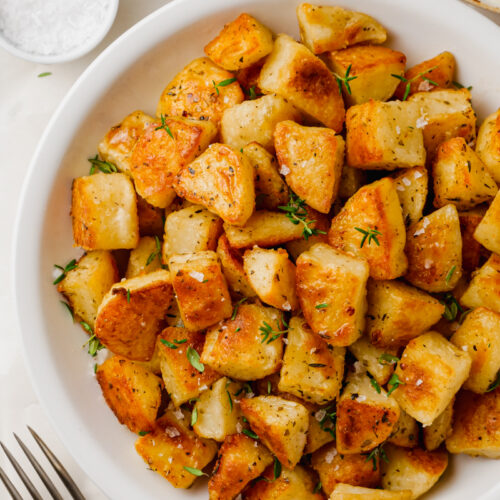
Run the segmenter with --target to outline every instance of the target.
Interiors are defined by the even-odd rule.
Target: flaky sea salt
[[[191,271],[189,274],[189,276],[201,283],[204,279],[204,274],[200,272],[195,271]]]
[[[290,172],[290,170],[288,166],[284,164],[282,166],[281,164],[280,173],[282,175],[288,175]]]
[[[422,379],[419,379],[417,380],[415,385],[418,386],[422,385],[423,381]]]
[[[326,410],[322,409],[320,410],[318,410],[314,415],[317,421],[321,422],[326,415]]]
[[[433,89],[434,87],[431,83],[426,80],[422,80],[424,81],[421,81],[418,87],[418,91],[428,91]]]
[[[331,464],[334,458],[337,454],[338,453],[336,449],[333,449],[326,454],[325,459],[325,460],[327,464]]]
[[[171,438],[173,438],[179,436],[180,436],[180,434],[179,430],[174,427],[166,427],[165,429],[165,433]]]
[[[428,124],[428,122],[425,116],[426,115],[423,115],[417,119],[416,124],[416,128],[422,129],[423,128]]]

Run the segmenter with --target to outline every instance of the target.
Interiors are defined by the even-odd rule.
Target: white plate
[[[118,500],[139,500],[166,498],[170,500],[207,498],[205,485],[201,484],[189,491],[176,490],[164,479],[148,470],[134,449],[135,436],[118,423],[104,401],[92,374],[93,361],[81,347],[87,338],[79,327],[72,325],[52,282],[53,264],[66,262],[79,254],[73,247],[69,214],[71,181],[76,176],[85,175],[89,168],[87,158],[96,153],[96,145],[107,129],[133,110],[140,109],[153,113],[162,90],[177,71],[193,58],[202,55],[202,48],[224,25],[243,11],[254,14],[276,32],[285,32],[298,36],[295,8],[299,0],[177,0],[154,13],[133,27],[99,56],[82,75],[62,102],[47,128],[35,153],[23,191],[15,239],[14,288],[26,359],[38,397],[48,412],[61,438],[80,465],[110,498]],[[474,106],[481,117],[497,109],[500,102],[500,66],[498,62],[500,31],[492,22],[455,0],[420,0],[416,2],[396,0],[324,0],[372,14],[390,30],[390,45],[409,55],[409,65],[449,49],[457,56],[459,71],[457,79],[466,85],[473,85]],[[499,462],[461,456],[452,458],[449,470],[428,498],[443,500],[500,499]]]

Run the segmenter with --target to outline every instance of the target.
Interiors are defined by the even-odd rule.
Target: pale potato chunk
[[[353,486],[349,484],[342,483],[337,485],[329,500],[388,500],[410,500],[413,498],[411,490],[394,491],[377,489],[366,488],[357,486]]]
[[[280,391],[290,393],[304,400],[320,404],[324,404],[337,398],[340,391],[344,370],[345,349],[341,347],[330,348],[326,342],[312,331],[303,318],[297,317],[292,317],[289,324],[286,348],[278,387]]]
[[[328,236],[329,243],[332,247],[365,259],[369,263],[371,277],[380,280],[397,278],[405,272],[407,267],[407,259],[404,252],[406,237],[406,232],[401,207],[397,193],[395,183],[391,178],[386,177],[371,184],[365,185],[348,200],[342,209],[332,220]]]
[[[298,300],[295,288],[295,265],[289,260],[287,251],[281,248],[276,250],[272,249],[263,249],[256,247],[245,252],[244,257],[244,268],[248,281],[259,297],[263,302],[281,310],[288,311],[297,309],[298,305]]]
[[[368,264],[363,260],[340,252],[323,243],[318,243],[308,250],[302,253],[297,260],[297,293],[304,316],[314,332],[327,340],[328,343],[337,346],[346,346],[351,344],[359,338],[364,328],[366,307],[366,283],[369,271]]]
[[[402,102],[398,101],[384,102],[370,100],[365,103],[354,106],[348,109],[346,117],[346,130],[347,165],[363,169],[372,169],[393,170],[397,168],[406,168],[424,165],[426,156],[422,131],[415,124],[418,117],[418,107],[408,101]]]
[[[266,93],[276,93],[287,99],[306,115],[332,129],[336,132],[342,131],[345,114],[344,104],[334,77],[330,72],[324,62],[315,56],[304,46],[285,34],[281,34],[276,38],[273,50],[267,59],[261,71],[259,79],[259,87]]]
[[[389,444],[386,448],[387,462],[381,461],[382,475],[382,488],[394,491],[411,491],[411,497],[406,496],[402,498],[416,499],[431,488],[435,484],[446,469],[448,464],[448,455],[444,450],[426,451],[419,448],[407,449],[397,447]]]
[[[344,139],[327,128],[313,127],[305,127],[289,120],[278,123],[276,127],[274,138],[276,152],[280,167],[280,171],[285,177],[287,183],[293,191],[311,207],[325,214],[329,213],[332,204],[337,196],[344,159]]]
[[[138,221],[135,190],[131,180],[127,175],[120,173],[105,174],[99,173],[73,179],[71,212],[74,240],[76,245],[88,250],[134,249],[139,239],[139,226]]]
[[[301,121],[301,115],[288,99],[279,95],[271,94],[247,101],[227,109],[222,116],[221,125],[221,134],[222,142],[238,149],[243,147],[252,142],[256,142],[270,152],[274,151],[273,135],[276,125],[280,122],[286,120]]]
[[[442,292],[452,290],[456,285],[462,275],[462,243],[458,213],[454,205],[449,204],[431,213],[409,227],[407,232],[406,245],[405,251],[408,259],[408,270],[404,278],[415,286],[429,292]]]
[[[465,271],[470,273],[476,270],[480,264],[480,259],[483,253],[481,244],[474,238],[474,233],[477,227],[485,215],[487,207],[483,206],[480,206],[464,212],[459,212],[459,216],[462,238],[462,264]]]
[[[500,109],[487,117],[479,128],[477,137],[476,152],[486,166],[497,183],[500,183]]]
[[[396,380],[399,384],[393,393],[394,397],[404,411],[424,425],[429,425],[443,412],[469,375],[471,360],[468,354],[454,345],[437,332],[429,332],[410,341],[406,347],[395,371]]]
[[[306,443],[306,435],[309,424],[308,410],[302,405],[296,402],[286,400],[280,397],[268,395],[270,396],[260,396],[250,399],[242,399],[240,404],[243,415],[247,418],[252,430],[258,435],[260,440],[271,450],[285,467],[293,469],[299,461]]]
[[[75,268],[67,272],[62,280],[58,283],[58,291],[66,297],[75,317],[84,321],[92,328],[94,328],[95,321],[100,303],[113,284],[119,281],[119,277],[116,262],[111,252],[96,250],[83,255],[77,262]]]
[[[402,410],[400,408],[400,415],[399,419],[395,425],[392,433],[388,439],[387,442],[391,443],[395,445],[407,448],[412,448],[418,446],[419,438],[419,426],[416,420]],[[429,429],[433,426],[425,428]],[[439,420],[440,416],[435,421]]]
[[[130,253],[125,276],[128,279],[159,270],[161,267],[161,248],[159,239],[148,236],[145,236],[140,238],[138,245]]]
[[[473,274],[472,279],[468,287],[460,298],[460,303],[465,306],[470,308],[481,307],[485,307],[500,314],[500,255],[492,254],[484,265]]]
[[[173,79],[164,90],[157,107],[157,115],[188,117],[200,120],[210,120],[216,123],[220,121],[224,110],[238,104],[244,100],[244,94],[239,84],[236,80],[227,85],[219,86],[220,82],[225,82],[234,78],[233,74],[218,66],[205,56],[194,60],[190,63],[179,73]]]
[[[392,50],[386,47],[370,45],[360,45],[341,50],[328,53],[329,64],[333,72],[341,78],[345,76],[350,66],[348,77],[356,77],[349,84],[349,91],[343,84],[343,93],[344,99],[348,105],[362,104],[372,99],[378,101],[386,101],[392,97],[400,81],[394,75],[403,76],[405,68],[406,57],[403,53]]]
[[[283,352],[283,342],[281,336],[271,340],[275,333],[271,333],[266,338],[261,328],[265,328],[266,322],[275,332],[283,330],[279,312],[275,309],[255,304],[240,304],[231,318],[208,330],[206,336],[206,341],[201,360],[221,374],[241,380],[256,380],[279,371]]]
[[[426,450],[433,451],[440,447],[443,442],[451,435],[452,430],[453,412],[453,408],[455,400],[455,396],[443,412],[435,419],[431,425],[423,428],[423,439]]]
[[[366,14],[345,9],[341,7],[312,5],[308,3],[301,3],[297,8],[297,14],[302,42],[317,55],[327,51],[342,49],[348,46],[364,42],[377,43],[381,44],[386,41],[387,33],[384,27],[372,17]]]
[[[403,218],[407,227],[421,219],[426,202],[428,193],[428,170],[423,166],[403,170],[398,174],[393,176],[395,183],[397,192],[403,213]]]
[[[474,238],[482,245],[489,250],[500,255],[500,195],[498,192],[481,221],[478,225],[474,233]]]

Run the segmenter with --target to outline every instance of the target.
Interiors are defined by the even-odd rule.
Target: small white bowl
[[[119,0],[110,0],[108,9],[106,13],[104,21],[101,27],[93,33],[83,45],[79,46],[72,50],[60,54],[46,55],[29,52],[19,48],[3,35],[2,31],[0,31],[0,46],[12,54],[23,59],[37,63],[48,64],[56,64],[71,61],[79,58],[87,54],[101,42],[109,31],[115,19],[118,10]]]

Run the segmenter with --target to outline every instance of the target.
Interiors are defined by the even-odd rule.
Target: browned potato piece
[[[408,270],[404,278],[415,286],[429,292],[442,292],[452,290],[456,285],[462,275],[462,243],[458,213],[454,205],[449,204],[435,211],[409,227],[407,233],[405,253],[408,259]]]
[[[244,95],[237,80],[227,85],[221,86],[217,84],[235,78],[233,74],[216,65],[207,56],[193,60],[179,73],[173,79],[164,90],[160,98],[156,113],[158,117],[162,115],[188,117],[200,120],[211,120],[217,124],[220,120],[224,110],[238,104],[244,100]]]
[[[445,51],[430,59],[422,62],[406,70],[404,76],[407,81],[401,81],[396,91],[396,98],[403,99],[405,94],[410,95],[419,92],[423,92],[449,88],[452,84],[456,64],[454,56],[449,52]],[[408,80],[410,83],[409,92],[407,93]]]
[[[276,38],[273,50],[267,59],[261,71],[259,79],[259,87],[266,93],[276,93],[287,99],[303,113],[337,132],[342,131],[345,114],[344,104],[334,77],[330,72],[323,61],[315,56],[304,46],[285,34],[281,34]]]
[[[486,307],[500,314],[500,255],[492,254],[485,264],[478,270],[474,273],[468,288],[464,292],[460,299],[460,303],[465,306],[470,308],[481,307]]]
[[[125,276],[128,279],[153,272],[161,269],[161,255],[160,250],[161,248],[159,239],[148,236],[140,238],[137,247],[130,252],[127,268]]]
[[[395,371],[396,384],[392,384],[392,388],[396,387],[393,393],[396,400],[404,411],[424,425],[430,425],[446,408],[467,378],[470,370],[471,362],[469,355],[465,352],[459,349],[437,332],[429,332],[410,341],[406,347]]]
[[[106,402],[121,423],[127,426],[132,432],[149,431],[153,429],[161,401],[161,392],[163,385],[161,378],[134,362],[118,356],[113,356],[97,367],[96,378],[100,386]]]
[[[277,310],[256,304],[240,304],[233,315],[234,319],[229,319],[207,331],[205,346],[201,357],[201,361],[224,375],[241,380],[257,380],[280,370],[283,348],[283,342],[281,336],[273,340],[274,333],[264,338],[264,332],[260,329],[265,327],[265,322],[275,331],[281,331],[283,327]]]
[[[402,76],[405,70],[406,56],[402,53],[382,46],[366,45],[359,45],[354,47],[328,53],[328,60],[333,73],[343,78],[351,67],[348,76],[355,77],[349,84],[349,90],[343,85],[343,96],[347,104],[352,105],[361,104],[372,99],[379,101],[386,101],[392,97],[400,81],[394,75]]]
[[[287,343],[278,387],[280,391],[290,393],[304,400],[320,404],[324,404],[337,398],[339,394],[343,376],[344,368],[345,349],[341,347],[334,347],[330,349],[327,343],[312,331],[303,318],[292,317],[289,324]]]
[[[423,439],[426,450],[433,451],[440,447],[443,442],[451,435],[452,430],[453,412],[453,408],[455,400],[455,396],[443,412],[435,419],[431,425],[423,428]],[[393,443],[400,445],[399,443]]]
[[[406,227],[414,223],[421,219],[423,214],[423,210],[426,202],[428,191],[428,170],[423,166],[403,170],[398,174],[393,177],[395,182],[396,188],[400,203],[402,207],[403,217]]]
[[[406,168],[424,165],[426,156],[422,131],[415,125],[418,115],[418,107],[411,103],[398,101],[384,102],[370,100],[362,104],[356,105],[348,109],[346,117],[346,133],[347,164],[352,167],[364,169],[372,169],[393,170],[397,168]]]
[[[400,416],[394,427],[394,429],[387,442],[407,448],[412,448],[418,446],[419,438],[419,427],[417,421],[400,409]],[[425,428],[429,429],[433,426]],[[441,416],[436,419],[437,421]]]
[[[486,201],[492,200],[498,191],[496,183],[483,163],[462,137],[455,137],[441,144],[438,148],[433,165],[434,193],[434,205],[439,208],[449,203],[454,204],[458,210],[466,210]]]
[[[337,135],[331,130],[321,127],[304,127],[292,121],[288,120],[279,123],[276,127],[274,137],[276,153],[280,166],[280,171],[285,177],[287,183],[293,191],[311,207],[325,214],[329,213],[332,204],[337,196],[344,159],[344,141],[342,137]]]
[[[272,32],[253,17],[246,13],[242,13],[233,21],[225,25],[221,32],[210,42],[204,48],[205,54],[215,63],[225,69],[233,71],[248,67],[257,62],[271,52],[273,45],[273,41]]]
[[[484,307],[480,307],[467,314],[464,321],[450,339],[451,342],[459,348],[468,353],[472,361],[469,377],[465,382],[463,388],[478,393],[482,393],[487,392],[488,388],[494,383],[500,370],[500,337],[498,333],[500,330],[500,314],[492,311]]]
[[[203,152],[214,139],[217,133],[217,128],[212,122],[176,117],[168,118],[162,117],[162,122],[156,120],[147,127],[136,143],[130,156],[131,172],[137,193],[149,203],[156,207],[164,208],[171,204],[175,197],[173,183],[176,175],[186,165]]]
[[[366,332],[373,344],[382,347],[391,347],[396,348],[404,346],[412,339],[429,330],[429,328],[440,320],[445,308],[438,300],[426,293],[402,282],[394,281],[375,281],[369,280],[367,290],[367,298],[368,304]]]
[[[256,142],[252,142],[243,147],[243,153],[248,157],[254,168],[255,178],[255,183],[256,201],[258,208],[262,208],[270,210],[276,210],[281,205],[287,205],[289,197],[289,191],[287,186],[278,172],[278,165],[275,157],[268,152],[263,146]]]
[[[139,228],[136,201],[136,196],[133,184],[127,175],[120,173],[105,174],[99,173],[93,175],[75,178],[72,187],[72,205],[71,210],[73,233],[75,244],[86,250],[106,250],[135,248],[139,239]]]
[[[491,392],[481,395],[466,391],[459,392],[454,407],[454,417],[452,434],[446,440],[446,447],[450,453],[463,453],[474,456],[482,456],[490,458],[500,458],[500,417],[500,387]]]
[[[184,467],[196,468],[200,470],[210,463],[217,452],[217,444],[213,441],[200,438],[189,428],[189,414],[185,414],[183,419],[178,419],[178,412],[168,411],[157,421],[153,431],[139,438],[135,445],[136,450],[150,468],[164,477],[176,488],[189,488],[197,478]]]
[[[448,455],[444,450],[426,451],[419,448],[407,449],[388,444],[386,448],[387,462],[381,461],[382,475],[382,488],[395,491],[405,491],[410,490],[412,494],[410,497],[403,497],[413,500],[420,496],[427,491],[435,484],[446,469],[448,464]]]
[[[193,203],[200,204],[219,215],[225,222],[239,226],[243,226],[252,214],[254,209],[255,200],[253,167],[247,157],[238,151],[223,144],[212,144],[209,149],[194,161],[181,169],[175,180],[174,186],[178,195]]]
[[[306,443],[306,435],[309,424],[308,410],[301,404],[278,397],[269,395],[270,396],[260,396],[249,399],[242,399],[240,404],[243,415],[247,418],[252,429],[259,437],[261,442],[265,444],[285,467],[292,469],[296,466],[300,459]]]
[[[483,218],[476,228],[474,234],[474,238],[482,245],[489,250],[500,255],[500,195],[498,192],[497,194],[486,212]]]
[[[243,434],[234,434],[227,437],[224,442],[219,451],[218,459],[215,471],[209,481],[208,488],[210,500],[233,500],[245,487],[249,482],[262,474],[267,466],[271,464],[273,460],[271,453],[262,445],[257,441]]]
[[[327,340],[328,343],[337,346],[346,346],[351,344],[359,338],[364,328],[366,305],[366,283],[369,271],[368,264],[363,260],[340,252],[323,243],[318,243],[307,251],[302,253],[297,260],[297,293],[304,316],[314,332]]]
[[[476,152],[486,166],[497,183],[500,183],[500,109],[486,118],[480,127],[477,135]]]
[[[216,253],[212,251],[203,251],[189,254],[173,255],[169,261],[169,268],[171,272],[173,286],[183,322],[186,328],[193,330],[200,330],[206,328],[231,315],[232,309],[231,300],[225,279]]]
[[[164,219],[163,221],[165,210],[152,206],[139,196],[137,196],[137,208],[139,223],[139,231],[141,236],[156,236],[161,237],[164,229]]]
[[[375,455],[375,469],[371,460],[367,460],[367,456],[360,454],[340,454],[337,450],[334,443],[330,443],[319,450],[312,455],[311,464],[314,469],[318,472],[322,487],[326,494],[330,495],[338,483],[347,483],[354,486],[377,487],[380,481],[380,476],[379,457]]]
[[[342,49],[348,46],[364,42],[381,43],[386,41],[387,33],[384,27],[373,18],[363,13],[355,12],[336,6],[320,6],[302,2],[297,8],[297,16],[303,43],[317,55],[327,51]]]
[[[298,300],[295,288],[295,265],[289,260],[287,251],[281,248],[276,250],[272,249],[263,249],[256,247],[245,252],[244,257],[244,268],[248,281],[257,294],[260,299],[265,303],[282,310],[288,311],[297,309],[298,305]]]
[[[98,151],[103,160],[113,163],[121,172],[130,174],[130,154],[135,144],[139,137],[144,131],[155,119],[140,110],[137,110],[125,117],[119,124],[112,127],[107,133],[98,145]]]
[[[75,317],[81,319],[93,328],[100,303],[113,284],[119,281],[119,277],[116,262],[111,252],[95,250],[83,255],[78,261],[75,268],[67,272],[62,280],[58,285],[58,291],[66,297]]]
[[[382,443],[391,435],[400,416],[400,408],[394,399],[388,395],[384,389],[372,383],[371,379],[363,372],[349,373],[346,378],[346,383],[337,405],[336,440],[336,446],[339,453],[344,454],[354,454],[368,452]]]
[[[486,209],[483,205],[464,212],[459,212],[459,216],[462,238],[462,264],[465,271],[470,273],[479,267],[482,248],[479,242],[475,240],[474,235],[475,230],[485,215]]]
[[[330,500],[389,500],[409,500],[413,499],[411,490],[394,491],[377,489],[366,488],[357,486],[353,486],[349,484],[342,483],[337,485],[333,493],[330,498]]]
[[[169,272],[164,270],[158,271],[116,283],[103,299],[99,307],[95,324],[95,335],[108,349],[114,353],[133,360],[144,361],[150,360],[153,354],[157,335],[160,330],[172,299],[172,286]]]

